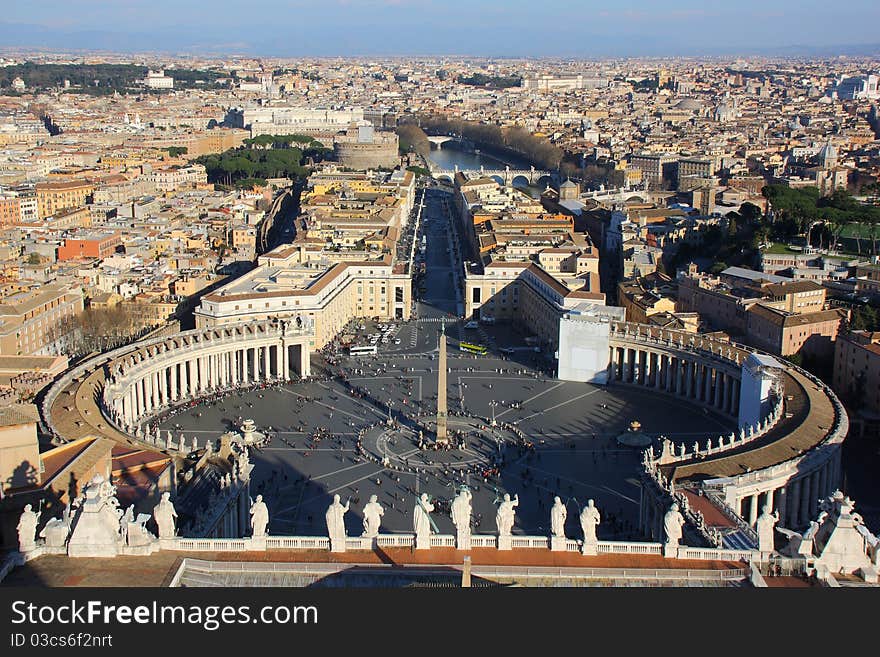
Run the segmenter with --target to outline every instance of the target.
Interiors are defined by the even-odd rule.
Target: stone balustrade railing
[[[683,443],[679,444],[677,451],[670,444],[664,441],[661,453],[657,460],[658,464],[662,465],[704,458],[724,453],[741,447],[757,440],[772,430],[783,416],[784,412],[784,402],[780,396],[769,414],[759,423],[748,427],[740,428],[738,432],[731,432],[726,435],[720,435],[714,442],[710,437],[703,448],[695,441],[690,449]],[[652,456],[649,451],[648,456]]]
[[[650,482],[657,488],[661,500],[666,499],[660,504],[667,508],[673,501],[678,504],[680,511],[693,529],[710,545],[714,545],[720,548],[723,540],[719,532],[707,526],[701,513],[692,509],[686,496],[681,491],[676,489],[673,483],[666,478],[654,462],[648,461],[646,456],[645,467],[645,474]]]
[[[158,541],[160,549],[166,550],[200,552],[241,552],[280,549],[330,550],[330,538],[324,537],[268,536],[263,539],[241,538],[237,539],[223,538],[185,538],[179,537]],[[346,550],[359,551],[371,551],[375,546],[386,547],[415,548],[415,538],[414,534],[381,534],[374,538],[360,537],[346,537]],[[680,546],[677,558],[703,560],[752,560],[756,555],[752,551]],[[648,542],[598,541],[597,554],[663,555],[663,544]],[[510,546],[514,549],[550,549],[550,538],[545,536],[512,535]],[[496,548],[498,543],[497,535],[471,535],[471,548]],[[455,548],[455,536],[448,534],[432,534],[430,540],[431,548]],[[582,545],[580,540],[566,539],[566,552],[580,552]]]
[[[678,351],[683,351],[729,364],[740,366],[748,354],[756,350],[734,343],[722,342],[703,335],[682,331],[625,322],[611,322],[610,338],[638,342],[645,345],[662,347]]]
[[[737,475],[733,477],[727,477],[705,480],[705,487],[713,489],[723,488],[727,484],[735,482],[739,486],[755,483],[797,473],[807,472],[821,465],[827,461],[828,455],[827,446],[836,444],[843,441],[848,430],[848,420],[845,419],[840,427],[836,424],[823,442],[814,446],[805,452],[797,455],[787,460],[769,467]]]
[[[135,546],[120,544],[117,553],[123,556],[147,556],[163,550],[178,552],[229,553],[269,552],[273,550],[331,550],[331,539],[323,536],[267,536],[256,538],[195,538],[181,537],[154,539],[147,544]],[[666,558],[711,561],[738,561],[751,562],[761,557],[757,551],[680,546],[670,554],[659,542],[598,541],[594,554],[601,555],[617,554],[662,556]],[[414,549],[416,543],[414,534],[381,534],[374,538],[360,537],[346,537],[345,551],[370,552],[377,547]],[[0,580],[16,566],[45,555],[66,555],[66,546],[48,546],[40,538],[35,547],[23,554],[17,552],[10,554],[0,568]],[[551,541],[547,536],[512,535],[508,549],[551,550]],[[498,535],[471,535],[471,548],[501,548]],[[430,548],[455,548],[455,537],[447,534],[435,534],[430,537]],[[565,552],[582,553],[582,540],[565,539]]]

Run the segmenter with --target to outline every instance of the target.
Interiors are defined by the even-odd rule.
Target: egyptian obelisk
[[[448,443],[447,420],[447,350],[445,331],[445,323],[442,322],[439,343],[438,387],[437,400],[436,441],[443,444]]]

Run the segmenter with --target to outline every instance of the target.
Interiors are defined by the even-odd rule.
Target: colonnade
[[[640,385],[702,403],[724,414],[736,416],[739,410],[740,388],[740,367],[733,364],[728,369],[724,365],[687,352],[670,353],[639,346],[625,346],[611,345],[607,379],[611,384],[615,382]]]
[[[184,338],[173,338],[156,345],[152,345],[127,356],[119,363],[104,389],[104,410],[119,427],[132,429],[143,417],[187,399],[197,399],[213,391],[291,379],[293,375],[310,377],[309,336],[302,331],[288,335],[286,327],[279,328],[273,325],[256,325],[189,332]]]
[[[728,496],[735,495],[732,506],[739,515],[753,527],[764,506],[769,505],[771,509],[779,512],[781,526],[802,529],[812,520],[816,518],[819,510],[819,500],[828,497],[839,487],[840,476],[840,447],[829,453],[829,457],[817,467],[803,474],[799,473],[776,485],[772,484],[762,486],[765,490],[748,491],[743,488],[743,493],[728,492]]]

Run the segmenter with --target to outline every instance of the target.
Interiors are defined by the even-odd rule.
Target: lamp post
[[[387,426],[391,426],[393,422],[392,417],[392,412],[393,400],[389,400],[387,403],[388,413]]]
[[[494,400],[490,400],[489,404],[491,411],[491,426],[496,428],[497,424],[495,417],[495,407],[497,406],[497,402]]]

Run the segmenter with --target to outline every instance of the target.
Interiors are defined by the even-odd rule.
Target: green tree
[[[744,202],[739,209],[740,216],[747,222],[751,223],[759,219],[762,215],[761,209],[756,205],[749,202]]]

